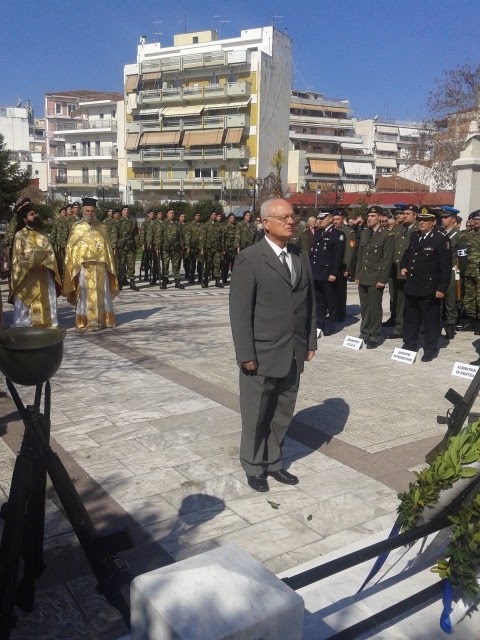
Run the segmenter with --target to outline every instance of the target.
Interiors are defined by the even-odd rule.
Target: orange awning
[[[138,146],[140,135],[139,133],[128,133],[126,139],[125,146],[125,150],[130,151],[135,150],[139,147]]]
[[[141,139],[141,146],[150,145],[157,145],[178,144],[180,136],[180,131],[164,131],[162,132],[151,132],[143,133]]]
[[[242,128],[230,128],[232,129],[228,129],[225,138],[225,143],[228,144],[237,144],[240,142],[243,130]]]
[[[126,76],[125,83],[125,93],[132,93],[137,87],[139,77],[137,73],[136,75],[130,75]]]
[[[311,173],[320,174],[334,175],[338,175],[339,171],[338,165],[337,161],[331,160],[310,159],[309,161]]]
[[[194,130],[185,132],[183,143],[183,146],[187,147],[194,146],[200,146],[219,145],[222,143],[223,129],[208,129],[206,130]]]

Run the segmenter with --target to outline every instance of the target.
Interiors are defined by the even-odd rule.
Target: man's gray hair
[[[260,210],[261,219],[262,221],[270,216],[271,216],[271,210],[274,209],[278,202],[281,201],[285,202],[285,200],[278,198],[270,198],[262,203]]]

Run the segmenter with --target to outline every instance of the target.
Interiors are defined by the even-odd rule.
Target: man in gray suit
[[[255,491],[268,491],[267,474],[283,484],[298,484],[298,479],[282,467],[282,444],[294,411],[300,376],[304,368],[304,362],[312,359],[317,348],[314,288],[308,253],[288,243],[293,234],[295,221],[292,208],[286,200],[272,198],[261,206],[261,215],[265,236],[262,240],[241,252],[236,259],[230,285],[230,321],[237,359],[240,369],[240,402],[242,421],[240,456],[241,464],[246,473],[248,483]]]

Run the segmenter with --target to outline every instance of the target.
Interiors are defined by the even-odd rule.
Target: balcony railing
[[[119,183],[119,177],[110,177],[93,175],[89,176],[73,176],[57,175],[55,178],[55,184],[71,185],[92,185],[117,186]]]
[[[245,159],[249,158],[249,148],[245,146],[237,147],[224,146],[216,148],[191,148],[143,149],[129,153],[129,160],[142,162],[147,161],[170,161],[174,160],[178,161],[189,160],[209,160],[214,159],[218,160]]]
[[[75,132],[79,130],[86,130],[109,129],[116,131],[117,129],[117,119],[95,119],[93,120],[81,120],[64,123],[56,123],[54,126],[54,132],[64,132],[68,131]]]
[[[127,133],[142,133],[146,131],[180,131],[193,129],[224,128],[242,128],[249,125],[249,119],[246,113],[240,113],[221,116],[203,116],[184,118],[166,118],[162,120],[146,120],[127,123],[126,128]]]
[[[211,101],[217,99],[239,96],[250,96],[251,90],[251,84],[247,81],[238,81],[238,82],[219,84],[196,86],[176,87],[154,90],[147,90],[139,92],[137,101],[138,105],[153,103],[166,103],[193,100],[202,100]]]
[[[55,158],[74,159],[82,159],[91,157],[100,158],[116,158],[118,155],[118,149],[110,147],[99,147],[101,148],[90,149],[88,150],[80,149],[73,151],[74,150],[57,149],[55,152]]]
[[[227,62],[227,54],[223,51],[212,52],[200,54],[195,54],[183,56],[173,56],[162,58],[159,60],[142,62],[141,66],[141,73],[152,72],[159,72],[180,71],[185,69],[224,66]]]
[[[212,178],[186,178],[180,179],[170,178],[138,178],[130,180],[129,183],[133,190],[178,190],[182,191],[187,190],[215,190],[220,191],[227,188],[225,178],[218,177]]]

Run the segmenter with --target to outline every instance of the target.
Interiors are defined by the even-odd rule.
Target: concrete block
[[[302,598],[250,556],[234,544],[228,544],[169,566],[136,577],[131,586],[131,640],[279,640],[301,640],[303,631],[304,602]]]

